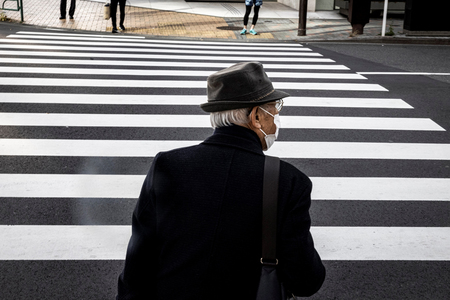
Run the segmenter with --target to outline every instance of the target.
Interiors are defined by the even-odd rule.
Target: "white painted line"
[[[168,140],[152,141],[130,140],[80,140],[70,139],[66,140],[58,139],[0,139],[0,155],[25,156],[87,156],[118,157],[154,157],[158,152],[171,150],[177,148],[192,146],[200,143],[203,141],[188,141]]]
[[[248,55],[248,50],[244,51],[228,50],[223,51],[215,50],[204,50],[182,49],[137,48],[113,47],[98,47],[76,46],[39,45],[8,44],[0,43],[0,49],[40,50],[61,51],[91,51],[114,52],[114,54],[131,52],[144,53],[171,53],[178,54],[180,53],[185,54],[218,55]],[[267,51],[261,50],[254,50],[258,52],[258,56],[279,56],[287,57],[294,56],[308,56],[321,57],[322,55],[318,53],[301,51],[302,52],[280,52],[271,50]]]
[[[120,40],[123,39],[145,39],[145,36],[131,35],[115,35],[113,36],[109,35],[87,34],[79,34],[64,32],[48,32],[50,31],[44,32],[24,31],[20,31],[15,34],[19,34],[21,36],[30,35],[30,38],[34,38],[34,35],[40,36],[43,35],[51,37],[52,36],[66,36],[83,37],[87,38],[91,37],[100,38],[108,38]],[[16,35],[12,34],[7,37],[12,37]]]
[[[216,71],[179,70],[155,70],[133,69],[102,69],[80,68],[53,68],[31,67],[0,67],[0,73],[5,73],[9,74],[14,73],[26,74],[24,73],[39,74],[59,74],[82,75],[109,75],[142,76],[151,76],[192,77],[207,77],[216,72]],[[294,72],[267,72],[268,78],[285,78],[308,79],[350,79],[355,80],[368,79],[360,75],[352,73],[316,73]]]
[[[161,114],[149,115],[125,114],[61,114],[53,113],[49,114],[43,113],[0,113],[0,126],[57,126],[80,127],[150,127],[171,128],[175,127],[198,128],[211,128],[209,115],[165,115]],[[431,131],[446,131],[430,119],[424,118],[388,118],[354,117],[331,117],[309,116],[280,116],[281,120],[282,128],[303,128],[328,129],[394,130]]]
[[[311,230],[316,248],[323,260],[367,261],[380,260],[419,261],[450,261],[450,227],[312,227]],[[68,225],[0,225],[0,260],[124,260],[128,243],[131,236],[131,225],[82,225],[78,226]]]
[[[95,79],[67,79],[53,78],[5,77],[0,77],[0,85],[29,86],[65,86],[88,87],[110,87],[163,88],[199,88],[206,89],[206,80],[200,81],[165,80],[129,80]],[[329,90],[352,91],[389,91],[378,84],[344,83],[328,83],[292,82],[273,82],[273,86],[278,89],[299,90]]]
[[[31,56],[66,57],[77,57],[98,58],[121,59],[151,59],[174,60],[189,60],[212,61],[234,61],[238,62],[247,61],[252,57],[246,56],[219,56],[183,55],[170,55],[148,54],[136,54],[114,53],[86,52],[64,52],[42,51],[15,51],[1,50],[0,55],[17,56]],[[334,62],[333,60],[326,58],[318,57],[320,58],[300,57],[292,57],[288,60],[293,63],[296,62],[312,62],[325,63]],[[271,61],[274,62],[286,62],[286,57],[272,57],[258,56],[258,61],[263,62]]]
[[[63,94],[31,93],[0,93],[0,103],[50,103],[73,104],[94,104],[117,105],[199,105],[207,101],[207,95],[140,95],[118,94],[113,95],[101,94]]]
[[[207,63],[201,62],[175,62],[165,61],[161,62],[157,61],[132,61],[128,60],[124,61],[116,60],[95,60],[51,59],[14,58],[0,58],[0,63],[10,63],[25,64],[29,65],[34,64],[74,65],[86,65],[119,66],[159,67],[175,67],[179,68],[183,67],[196,68],[215,68],[219,70],[230,66],[234,63],[217,63],[211,62]],[[275,69],[298,70],[349,70],[349,68],[343,65],[325,64],[276,64],[264,63],[264,69]]]
[[[27,225],[11,226],[0,225],[0,238],[2,242],[0,245],[0,260],[124,260],[128,242],[131,235],[131,226],[67,226],[45,225],[31,226]]]
[[[134,199],[138,197],[145,175],[100,175],[78,174],[0,174],[0,197],[19,198],[100,198]],[[368,177],[311,177],[314,186],[312,196],[312,200],[333,200],[404,201],[450,201],[450,178],[390,178]]]
[[[47,198],[45,197],[56,198],[124,198],[133,199],[138,197],[145,175],[96,175],[74,174],[67,175],[65,174],[0,174],[0,197],[9,197],[13,198],[20,197]]]
[[[14,43],[18,44],[22,43],[27,44],[35,44],[58,45],[66,45],[89,46],[119,47],[128,47],[151,48],[166,48],[189,49],[206,49],[229,50],[263,51],[286,51],[291,52],[296,51],[307,52],[312,51],[311,49],[302,47],[270,47],[269,45],[257,46],[248,46],[245,44],[236,44],[236,46],[228,46],[224,47],[223,45],[216,46],[203,44],[199,45],[167,44],[159,44],[155,43],[149,44],[144,44],[140,42],[124,42],[120,40],[115,42],[99,41],[73,41],[51,40],[37,40],[13,38],[15,39],[4,39],[0,40],[0,43]]]
[[[358,74],[371,75],[407,75],[434,76],[449,76],[450,74],[450,73],[442,73],[422,72],[357,72]]]
[[[343,98],[331,97],[294,97],[292,96],[284,99],[284,106],[315,107],[335,107],[358,108],[375,108],[398,109],[413,109],[413,107],[401,99],[389,98],[353,98],[347,97]]]
[[[371,178],[351,177],[315,177],[310,179],[313,181],[314,187],[312,194],[312,198],[316,200],[373,200],[382,201],[386,200],[401,201],[450,201],[450,178],[383,178],[375,177]]]
[[[446,130],[428,118],[399,118],[357,117],[351,117],[303,116],[299,117],[295,116],[281,116],[282,123],[282,128],[300,128],[323,129],[349,129],[372,130],[390,130],[423,131],[444,131]]]
[[[387,92],[388,90],[380,85],[376,84],[345,83],[310,83],[298,82],[300,83],[292,82],[273,82],[274,87],[278,89],[306,90],[329,90],[352,91],[380,91]]]
[[[199,105],[206,102],[206,95],[172,95],[125,95],[85,94],[75,94],[19,93],[0,93],[0,103],[51,103],[74,104],[94,104],[117,105]],[[344,98],[322,97],[296,97],[292,96],[284,99],[284,106],[303,107],[336,107],[359,108],[375,108],[398,109],[412,109],[414,108],[401,99],[377,98]]]
[[[114,37],[106,35],[99,37],[93,37],[93,35],[87,35],[71,34],[45,33],[29,32],[23,31],[15,34],[8,35],[8,38],[19,38],[42,39],[67,40],[111,41],[117,41],[117,37]],[[199,41],[171,40],[142,39],[138,42],[151,44],[158,43],[166,44],[189,45],[225,45],[230,46],[243,45],[239,42],[221,42]],[[300,44],[294,43],[245,43],[246,46],[256,46],[263,47],[261,46],[277,47],[275,46],[284,47],[288,47],[299,48],[304,47]],[[129,36],[121,38],[121,41],[126,41]],[[137,40],[130,38],[129,40],[133,42],[137,42]]]
[[[0,139],[0,155],[13,156],[78,156],[107,157],[153,157],[159,152],[198,144],[202,141],[142,140],[90,140],[68,139]],[[409,160],[450,160],[450,144],[390,143],[362,143],[340,142],[293,142],[277,141],[266,154],[286,158],[336,159],[386,159]]]
[[[387,261],[397,260],[400,261],[450,261],[450,227],[312,227],[311,230],[316,248],[323,260],[368,261],[378,260]]]
[[[266,154],[286,158],[302,158],[325,159],[386,159],[409,160],[450,160],[450,144],[397,143],[366,143],[344,142],[293,142],[277,141]]]

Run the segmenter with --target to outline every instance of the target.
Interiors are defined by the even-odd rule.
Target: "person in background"
[[[122,31],[126,30],[123,24],[125,19],[125,8],[126,0],[111,0],[111,6],[110,11],[112,23],[112,33],[118,33],[116,19],[117,6],[119,3],[120,9],[120,18],[119,27]]]
[[[61,0],[60,3],[60,20],[65,20],[66,18],[66,12],[67,0]],[[74,19],[74,15],[76,6],[76,0],[71,0],[70,3],[69,13],[70,19]]]
[[[355,36],[363,34],[364,27],[370,20],[370,16],[371,0],[350,0],[349,5],[348,21],[350,22],[352,27],[352,31],[349,37],[355,37]]]
[[[283,106],[283,98],[290,95],[274,88],[260,62],[242,62],[210,75],[207,80],[208,101],[199,106],[209,114],[214,133],[200,144],[158,153],[155,157],[143,185],[132,218],[132,232],[128,247],[123,272],[119,275],[117,300],[146,299],[209,300],[255,299],[261,273],[262,241],[262,203],[265,156],[264,151],[270,148],[276,140],[280,126],[279,114]],[[310,296],[321,288],[326,272],[319,255],[315,249],[310,229],[311,223],[310,212],[312,183],[307,176],[288,162],[280,161],[277,219],[277,272],[285,288],[296,296]]]
[[[248,32],[253,35],[256,35],[257,33],[254,29],[257,22],[260,8],[262,6],[263,2],[262,0],[245,0],[246,10],[244,17],[244,27],[242,31],[239,33],[244,36]],[[249,18],[250,13],[253,6],[254,4],[254,13],[251,27],[249,31],[247,31],[247,26]]]

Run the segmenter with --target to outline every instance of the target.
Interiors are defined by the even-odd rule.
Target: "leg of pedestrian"
[[[246,11],[244,17],[244,21],[243,19],[244,26],[240,34],[243,35],[247,34],[247,26],[249,18],[250,13],[252,8],[252,5],[247,5],[247,0],[246,2]]]
[[[61,0],[60,3],[60,18],[58,19],[62,20],[66,19],[66,0]]]
[[[255,6],[254,9],[254,15],[252,20],[252,24],[251,28],[249,32],[253,35],[257,35],[257,33],[254,29],[258,19],[260,6]]]
[[[76,0],[71,0],[71,4],[70,6],[69,13],[70,19],[74,19],[74,15],[76,6]]]
[[[119,26],[122,31],[124,31],[126,30],[123,24],[124,24],[125,16],[125,10],[126,0],[120,0],[119,4],[120,6],[120,24]]]
[[[117,10],[118,0],[111,0],[111,5],[110,10],[112,25],[112,33],[118,33],[116,22],[116,14]]]

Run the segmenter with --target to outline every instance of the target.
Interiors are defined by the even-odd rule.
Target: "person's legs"
[[[71,6],[70,4],[69,14],[72,19],[73,17],[75,12],[76,4],[76,0],[71,0]]]
[[[110,13],[112,24],[112,31],[113,33],[117,33],[116,16],[118,1],[119,0],[111,0],[110,9]]]
[[[241,30],[241,34],[246,34],[247,32],[247,26],[249,18],[250,13],[252,8],[252,6],[246,6],[246,11],[245,13],[243,23],[244,21],[244,27],[242,31]]]
[[[259,14],[260,6],[255,6],[254,9],[254,13],[252,21],[252,27],[254,28],[257,22]]]
[[[120,11],[120,22],[119,24],[121,29],[124,30],[125,30],[124,24],[125,16],[125,8],[126,0],[121,0],[119,1]]]
[[[66,0],[61,0],[60,3],[60,19],[65,19],[66,13]]]
[[[254,13],[252,21],[252,25],[250,30],[249,32],[254,35],[258,34],[257,33],[254,29],[258,19],[260,6],[255,6],[254,9]]]

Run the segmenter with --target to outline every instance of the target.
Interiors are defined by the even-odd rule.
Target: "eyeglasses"
[[[275,105],[274,105],[276,110],[277,110],[278,113],[282,110],[284,102],[283,99],[278,99],[280,100],[275,101]],[[273,116],[273,115],[266,110],[261,107],[262,106],[258,106],[266,112]],[[250,115],[252,111],[253,108],[251,108],[248,112],[247,116],[248,115]]]

